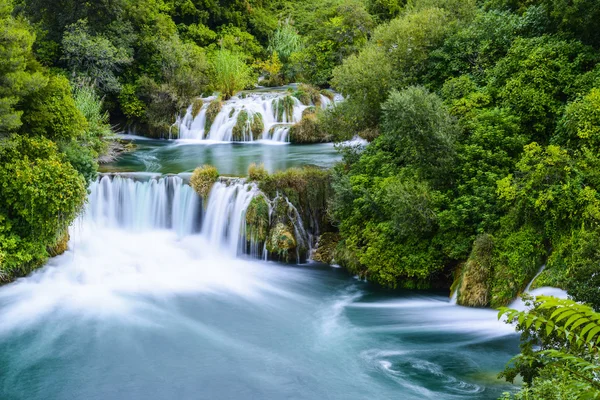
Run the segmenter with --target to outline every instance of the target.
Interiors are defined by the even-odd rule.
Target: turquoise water
[[[117,400],[182,399],[304,399],[308,400],[417,399],[494,399],[513,387],[495,378],[508,360],[518,352],[518,338],[511,327],[497,321],[494,310],[464,308],[450,304],[446,292],[386,292],[348,275],[344,270],[316,264],[294,266],[245,258],[232,253],[227,238],[218,239],[195,227],[206,219],[199,204],[177,176],[162,185],[148,177],[143,186],[120,178],[125,191],[118,192],[109,183],[102,195],[90,196],[89,209],[72,227],[69,250],[30,276],[0,288],[0,400],[113,399]],[[270,171],[305,164],[329,166],[339,157],[331,145],[298,146],[242,145],[203,145],[139,140],[137,152],[126,154],[105,169],[170,173],[184,172],[206,163],[216,164],[223,174],[243,175],[251,162],[263,162]],[[185,226],[167,228],[166,218],[172,218]]]
[[[157,140],[135,140],[136,150],[122,155],[113,163],[102,165],[101,171],[120,172],[136,172],[143,171],[165,173],[171,173],[190,172],[198,166],[208,164],[216,166],[221,174],[228,175],[242,176],[246,175],[248,166],[253,163],[262,164],[271,172],[307,165],[312,165],[320,167],[330,167],[342,158],[332,144],[296,145],[287,144],[241,143],[223,143],[207,144],[196,142]]]

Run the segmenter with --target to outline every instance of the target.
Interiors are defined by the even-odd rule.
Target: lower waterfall
[[[181,176],[159,176],[116,174],[104,174],[91,184],[87,207],[80,219],[83,223],[102,228],[116,228],[139,232],[158,230],[174,230],[179,238],[193,235],[231,256],[247,254],[254,258],[268,258],[264,241],[260,242],[246,235],[246,211],[252,199],[261,192],[254,183],[247,183],[242,179],[230,178],[221,180],[215,183],[204,206],[202,200]],[[296,209],[287,199],[283,198],[292,213],[289,217],[293,224],[295,236],[303,248],[310,249],[307,233],[302,225],[302,221]],[[297,253],[296,262],[303,259]]]

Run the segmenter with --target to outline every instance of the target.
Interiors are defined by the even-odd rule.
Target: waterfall
[[[224,178],[214,184],[206,204],[206,208],[203,212],[202,200],[186,182],[182,176],[169,176],[118,174],[104,174],[90,185],[88,204],[81,220],[93,227],[122,229],[129,231],[142,232],[156,230],[171,230],[176,232],[179,237],[194,235],[216,249],[235,257],[241,254],[247,254],[254,258],[267,258],[266,243],[262,240],[246,235],[246,213],[252,199],[261,193],[255,183],[246,183],[244,179]],[[295,254],[297,262],[304,260],[304,249],[310,254],[311,240],[309,233],[304,228],[301,216],[296,208],[286,197],[278,195],[273,201],[266,200],[269,205],[269,215],[273,214],[273,207],[276,202],[284,202],[286,211],[286,217],[293,227],[293,234],[297,243]]]
[[[248,184],[241,180],[231,180],[231,182],[216,182],[211,191],[206,212],[206,218],[201,232],[211,245],[222,247],[234,255],[244,252],[245,244],[245,217],[248,206],[253,197],[257,194],[258,190],[254,184]]]
[[[262,141],[278,143],[287,143],[289,130],[293,124],[300,122],[303,112],[310,106],[302,104],[299,100],[288,92],[279,91],[277,92],[257,92],[245,93],[243,97],[239,96],[223,102],[221,109],[214,119],[208,130],[206,130],[207,112],[210,102],[216,99],[213,97],[198,99],[203,102],[201,108],[189,106],[184,115],[178,117],[175,125],[178,129],[178,139],[212,142],[247,142]],[[235,132],[235,128],[238,123],[238,118],[242,112],[246,112],[240,120],[252,121],[255,116],[262,121],[262,131],[258,132],[250,127],[250,122],[242,123],[238,128],[241,132]],[[321,95],[321,108],[327,107],[333,102],[325,96]],[[286,112],[284,104],[287,101],[292,113]]]
[[[173,229],[181,236],[194,233],[198,231],[202,219],[201,200],[189,185],[185,184],[182,178],[178,176],[154,177],[143,179],[119,175],[104,175],[90,185],[89,201],[83,218],[99,226],[106,227],[120,228],[137,231],[156,229]]]

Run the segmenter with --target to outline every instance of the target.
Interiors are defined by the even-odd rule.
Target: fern
[[[541,342],[542,348],[534,352],[525,352],[514,357],[511,362],[522,367],[536,368],[536,366],[549,367],[557,367],[569,373],[569,389],[576,394],[576,399],[600,399],[600,366],[598,354],[598,343],[600,339],[600,314],[595,312],[591,307],[568,300],[545,296],[540,296],[535,299],[535,307],[527,311],[519,311],[507,308],[500,308],[498,318],[506,317],[507,323],[516,323],[518,330],[522,331],[526,340],[536,339]]]

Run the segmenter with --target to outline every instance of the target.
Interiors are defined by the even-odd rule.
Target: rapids
[[[497,321],[495,311],[454,307],[442,293],[384,292],[348,276],[343,270],[314,264],[293,266],[251,259],[239,252],[242,215],[254,188],[241,182],[214,187],[206,207],[180,176],[159,177],[147,175],[103,177],[92,186],[86,212],[72,225],[69,250],[26,278],[0,288],[0,399],[74,399],[422,399],[494,399],[512,387],[494,378],[517,349],[517,339],[511,327]]]

